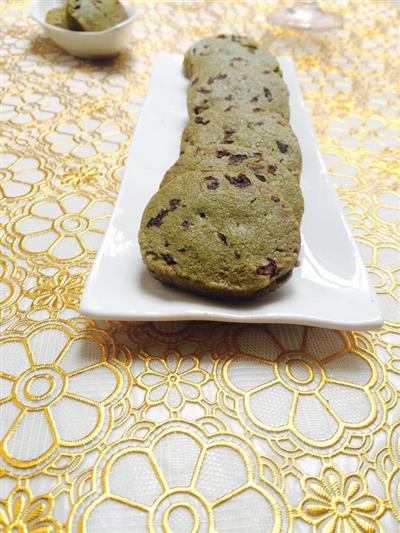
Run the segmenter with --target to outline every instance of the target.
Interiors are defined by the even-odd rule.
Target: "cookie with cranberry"
[[[281,198],[285,199],[292,208],[297,221],[301,222],[304,209],[304,201],[298,178],[297,173],[291,172],[274,157],[261,152],[256,152],[240,146],[234,148],[224,145],[204,147],[195,152],[189,152],[181,155],[173,167],[167,171],[161,183],[160,188],[172,180],[177,176],[181,177],[181,168],[195,172],[200,169],[212,172],[217,169],[228,173],[235,172],[248,173],[261,184],[266,184],[276,190]]]
[[[242,113],[239,105],[226,112],[221,112],[211,109],[203,112],[194,118],[184,130],[181,142],[181,153],[193,153],[207,146],[214,146],[218,144],[233,148],[240,146],[255,152],[261,152],[269,157],[273,157],[287,169],[300,175],[302,162],[301,151],[298,141],[288,122],[278,115],[274,115],[261,112],[255,117],[251,117],[246,113]]]
[[[217,110],[221,112],[236,112],[239,106],[243,115],[256,116],[263,112],[279,114],[288,119],[289,115],[289,95],[287,87],[282,78],[274,73],[261,76],[256,72],[236,71],[225,69],[221,67],[216,74],[200,74],[194,78],[188,88],[187,99],[188,110],[191,117],[196,116],[209,109]]]
[[[209,171],[205,170],[187,171],[182,168],[172,181],[160,189],[152,198],[144,211],[139,236],[140,249],[145,263],[154,277],[164,283],[196,293],[221,298],[246,298],[283,282],[296,264],[300,245],[299,226],[289,205],[267,184],[262,184],[247,172],[226,172],[222,170]]]
[[[259,46],[256,41],[244,36],[232,35],[221,35],[211,38],[206,38],[196,42],[193,46],[188,49],[184,57],[184,67],[185,75],[189,78],[199,74],[203,68],[213,61],[219,61],[220,63],[239,62],[255,67],[257,65],[260,70],[269,70],[276,73],[281,74],[278,62],[274,56],[264,48]]]

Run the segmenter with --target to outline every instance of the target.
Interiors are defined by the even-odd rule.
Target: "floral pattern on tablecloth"
[[[342,12],[346,20],[343,29],[327,34],[310,34],[269,26],[265,17],[279,2],[137,2],[138,12],[129,49],[112,61],[90,62],[71,57],[48,40],[28,14],[26,0],[5,0],[0,7],[3,25],[0,82],[1,106],[0,247],[0,434],[1,438],[0,529],[7,531],[98,531],[102,526],[114,531],[232,531],[234,526],[247,531],[396,531],[400,521],[400,399],[400,337],[399,112],[397,94],[399,65],[398,8],[387,0],[327,0],[322,7]],[[372,332],[343,332],[293,326],[246,326],[209,323],[124,323],[89,320],[79,316],[79,301],[87,274],[106,229],[118,191],[132,134],[143,102],[154,57],[159,52],[181,53],[199,37],[222,32],[248,33],[277,54],[293,56],[306,103],[326,164],[376,291],[386,321],[382,329]]]

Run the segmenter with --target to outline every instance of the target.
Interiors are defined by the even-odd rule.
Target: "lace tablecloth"
[[[391,2],[370,0],[323,2],[323,6],[345,14],[344,29],[315,36],[268,26],[265,17],[275,2],[140,2],[130,48],[114,61],[91,63],[66,55],[42,35],[38,26],[28,16],[24,0],[2,1],[2,152],[0,244],[1,248],[1,376],[0,431],[2,439],[0,495],[0,530],[9,532],[104,531],[233,532],[289,531],[344,532],[398,531],[400,515],[400,437],[399,216],[399,112],[397,96],[399,77],[399,11]],[[84,281],[112,212],[134,126],[145,93],[153,58],[160,51],[181,53],[197,38],[223,32],[245,33],[257,38],[276,54],[293,56],[307,105],[331,176],[379,297],[385,318],[384,328],[373,333],[343,332],[292,326],[233,326],[210,323],[158,323],[127,324],[90,321],[79,316],[78,307]]]

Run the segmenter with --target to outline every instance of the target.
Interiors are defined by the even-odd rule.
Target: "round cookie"
[[[243,145],[252,151],[259,152],[272,156],[289,170],[296,172],[300,175],[302,162],[301,151],[298,141],[288,122],[278,115],[270,115],[261,112],[255,117],[249,117],[246,113],[242,114],[240,107],[233,106],[230,110],[223,112],[211,109],[200,114],[186,127],[183,133],[181,143],[181,153],[193,153],[209,145],[213,146],[217,144],[226,145],[232,148]]]
[[[190,172],[181,169],[172,181],[160,189],[152,198],[144,211],[139,236],[139,242],[143,259],[154,277],[164,283],[201,294],[224,298],[246,298],[283,282],[296,264],[300,245],[299,227],[292,210],[269,185],[262,186],[246,173],[227,173],[221,170]]]
[[[190,117],[196,116],[211,108],[220,111],[231,110],[238,106],[245,108],[245,112],[250,115],[262,112],[279,114],[288,119],[289,115],[289,93],[285,83],[281,77],[273,73],[260,76],[257,72],[230,71],[221,67],[218,72],[213,75],[209,72],[200,74],[193,79],[188,89],[187,98],[187,103]]]
[[[71,30],[96,32],[105,30],[121,22],[127,18],[127,14],[124,8],[118,0],[67,0],[65,11],[67,25]]]
[[[161,182],[160,187],[164,186],[172,180],[177,174],[180,178],[182,168],[190,171],[206,170],[211,172],[217,169],[228,173],[235,172],[250,173],[250,176],[262,184],[266,184],[276,190],[281,197],[285,199],[292,208],[297,221],[300,223],[304,210],[304,201],[297,175],[287,169],[273,157],[269,157],[260,152],[255,152],[240,146],[233,149],[229,146],[220,145],[215,147],[208,146],[196,152],[183,154],[167,172]]]
[[[61,28],[68,29],[65,16],[65,11],[64,7],[57,7],[59,8],[54,8],[49,10],[46,14],[46,18],[45,19],[46,23],[56,26]]]
[[[234,35],[227,35],[223,34],[210,38],[206,38],[196,42],[193,46],[188,49],[184,57],[184,67],[185,75],[189,78],[197,74],[211,61],[217,60],[221,62],[227,62],[237,58],[236,61],[241,61],[245,64],[251,65],[259,65],[262,70],[270,70],[279,74],[280,70],[279,65],[275,57],[266,50],[258,45],[255,41],[247,37]]]

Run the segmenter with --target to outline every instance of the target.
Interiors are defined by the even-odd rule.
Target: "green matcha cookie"
[[[164,283],[201,294],[225,298],[240,298],[252,296],[265,289],[272,288],[285,281],[296,264],[300,245],[299,227],[292,210],[269,184],[262,184],[247,172],[226,172],[222,170],[190,172],[181,169],[181,177],[177,176],[154,195],[144,211],[139,236],[139,242],[143,259],[154,277]]]
[[[230,72],[221,67],[218,73],[204,76],[200,75],[192,80],[188,90],[187,97],[188,108],[190,116],[197,115],[210,108],[220,111],[237,109],[237,106],[243,106],[243,111],[250,115],[263,112],[279,114],[288,119],[289,115],[289,93],[285,83],[281,77],[273,73],[260,77],[256,73]]]
[[[71,30],[86,31],[103,31],[121,22],[127,18],[127,14],[125,10],[118,0],[67,0],[66,5],[66,18],[68,26]]]
[[[182,136],[181,149],[182,153],[198,151],[206,146],[220,144],[233,148],[237,146],[243,146],[255,152],[260,152],[276,159],[288,169],[300,175],[302,161],[300,148],[297,139],[288,122],[278,115],[269,115],[263,112],[256,113],[253,117],[241,112],[241,107],[233,105],[232,109],[222,112],[212,109],[203,112],[195,117],[185,129]]]
[[[260,182],[260,186],[266,184],[276,190],[281,197],[292,207],[296,219],[300,224],[304,209],[304,202],[297,174],[286,169],[276,158],[238,146],[234,148],[224,145],[218,145],[214,147],[208,146],[193,153],[189,152],[182,155],[175,164],[165,175],[161,183],[160,187],[164,186],[177,176],[181,179],[182,169],[191,171],[195,174],[197,170],[212,172],[216,170],[224,171],[229,174],[230,172],[249,173],[252,179]]]
[[[68,29],[65,16],[65,9],[62,7],[58,8],[54,8],[50,10],[47,12],[45,21],[49,24],[66,29]]]
[[[258,65],[260,70],[268,70],[280,74],[279,64],[273,55],[261,47],[253,40],[245,37],[234,35],[220,35],[216,37],[203,39],[195,43],[186,53],[184,59],[184,66],[185,74],[189,79],[194,75],[198,75],[201,71],[210,61],[229,62],[239,62],[250,65]]]

